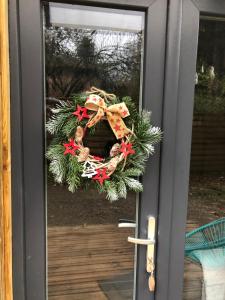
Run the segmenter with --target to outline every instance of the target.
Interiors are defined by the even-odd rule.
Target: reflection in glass
[[[212,18],[202,17],[200,21],[199,41],[198,50],[195,94],[193,128],[189,196],[187,223],[187,228],[185,251],[184,291],[183,295],[183,299],[188,300],[225,300],[225,20]]]
[[[70,193],[64,185],[58,185],[54,184],[50,173],[47,173],[47,213],[48,235],[48,299],[55,300],[74,300],[133,299],[135,248],[127,242],[127,236],[135,234],[132,229],[119,229],[117,225],[120,218],[136,220],[136,194],[130,193],[127,198],[111,203],[103,195],[99,195],[90,189],[88,191],[80,190],[74,194]],[[144,13],[140,12],[89,7],[84,6],[49,3],[44,6],[45,75],[46,81],[46,120],[51,116],[51,109],[62,99],[69,99],[73,94],[88,90],[92,85],[122,97],[126,95],[131,96],[138,107],[140,105],[142,64],[143,53],[143,35]],[[103,124],[96,131],[95,135],[86,140],[93,154],[104,156],[108,146],[114,143],[114,136],[110,129]],[[47,146],[51,141],[52,137],[47,134]]]

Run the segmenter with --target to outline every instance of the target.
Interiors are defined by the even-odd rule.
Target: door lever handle
[[[127,223],[123,222],[125,223],[119,223],[118,226],[120,228],[136,228],[136,224],[134,223]]]
[[[128,242],[135,243],[133,244],[146,245],[151,245],[155,244],[155,240],[147,239],[142,239],[130,237],[128,237]]]
[[[155,243],[156,245],[155,238],[155,233],[156,221],[154,217],[149,217],[148,220],[148,232],[147,239],[141,239],[132,237],[128,237],[128,242],[141,245],[147,245],[146,262],[146,270],[149,274],[149,281],[148,283],[150,292],[154,292],[155,290],[155,278],[154,274],[155,266]]]
[[[132,220],[124,219],[120,219],[118,225],[119,228],[136,228],[136,222]]]

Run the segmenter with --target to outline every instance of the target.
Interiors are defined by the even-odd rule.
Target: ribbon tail
[[[109,123],[111,128],[117,139],[121,139],[122,138],[128,134],[131,133],[131,130],[127,128],[123,120],[119,114],[115,113],[109,113],[111,114],[107,114],[107,119]]]
[[[96,124],[96,123],[100,121],[100,120],[104,115],[104,111],[101,109],[99,109],[95,115],[94,114],[93,118],[90,119],[87,124],[87,127],[90,128]]]

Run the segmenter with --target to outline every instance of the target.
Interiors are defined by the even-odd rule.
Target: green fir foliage
[[[52,116],[49,120],[46,125],[47,130],[52,137],[51,142],[47,150],[46,156],[49,161],[49,170],[53,175],[55,182],[62,184],[66,182],[70,191],[73,192],[82,186],[86,188],[93,186],[101,193],[106,193],[106,198],[113,202],[121,198],[126,198],[128,191],[140,192],[144,189],[139,179],[143,175],[148,157],[154,153],[154,145],[160,141],[162,135],[160,129],[151,125],[150,120],[150,113],[144,110],[138,113],[135,104],[130,97],[124,97],[120,100],[119,98],[114,98],[111,103],[107,103],[108,105],[123,102],[126,104],[131,116],[124,119],[128,128],[134,128],[134,135],[129,138],[136,153],[127,156],[125,167],[122,162],[118,165],[114,173],[110,176],[110,180],[105,180],[102,186],[96,181],[81,177],[83,169],[82,164],[78,162],[76,156],[68,155],[64,155],[65,148],[62,143],[67,143],[69,139],[73,137],[78,125],[85,127],[87,119],[80,122],[72,114],[76,109],[77,105],[84,106],[87,96],[84,92],[83,94],[74,95],[69,101],[60,101],[52,111]],[[94,134],[95,126],[90,129],[90,134]]]
[[[64,146],[59,144],[57,144],[49,147],[47,152],[46,155],[47,159],[50,161],[49,168],[50,172],[52,173],[54,177],[56,182],[61,183],[63,182],[66,176],[67,171],[67,167],[68,163],[67,158],[63,153],[64,153]]]
[[[68,184],[68,187],[69,191],[74,192],[80,187],[81,183],[82,165],[77,161],[77,157],[70,155],[69,158],[67,173],[67,177],[66,180]]]

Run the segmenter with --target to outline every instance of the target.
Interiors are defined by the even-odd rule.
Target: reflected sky
[[[144,29],[144,12],[140,12],[123,10],[114,9],[96,8],[86,6],[74,5],[67,5],[63,4],[49,3],[50,11],[50,17],[52,25],[61,26],[81,28],[83,27],[88,28],[108,29],[113,30],[138,32]]]

